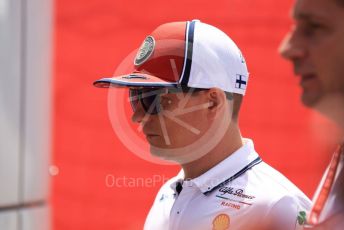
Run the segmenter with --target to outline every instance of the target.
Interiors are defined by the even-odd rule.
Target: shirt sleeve
[[[285,196],[278,200],[272,207],[268,213],[267,220],[268,226],[269,224],[269,229],[282,230],[301,230],[306,221],[307,212],[308,210],[301,205],[297,199],[291,196]]]

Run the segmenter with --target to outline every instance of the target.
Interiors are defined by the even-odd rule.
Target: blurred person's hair
[[[344,7],[344,0],[336,0],[336,1],[340,6]]]

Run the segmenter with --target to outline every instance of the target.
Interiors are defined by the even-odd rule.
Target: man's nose
[[[143,118],[145,117],[145,112],[142,106],[141,102],[138,102],[137,106],[136,104],[136,108],[131,118],[133,122],[139,123],[143,122]]]
[[[283,58],[290,60],[297,60],[306,56],[306,50],[301,40],[301,39],[296,36],[295,32],[291,31],[293,32],[288,33],[283,40],[279,48],[279,52]]]

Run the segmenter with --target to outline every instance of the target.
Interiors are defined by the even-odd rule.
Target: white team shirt
[[[184,180],[183,171],[163,185],[158,193],[144,225],[144,230],[201,230],[210,229],[250,230],[257,224],[269,218],[282,227],[274,230],[287,230],[302,229],[302,225],[305,218],[304,212],[308,212],[311,206],[311,201],[299,189],[280,173],[262,161],[254,149],[253,141],[245,138],[245,144],[227,158],[197,178],[190,180]]]

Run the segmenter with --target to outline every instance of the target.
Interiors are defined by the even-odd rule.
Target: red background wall
[[[150,1],[126,0],[58,0],[55,4],[55,61],[54,84],[54,163],[59,169],[59,174],[53,178],[53,224],[55,230],[81,229],[85,230],[102,229],[142,229],[145,217],[161,183],[150,187],[108,187],[105,182],[107,176],[134,178],[150,178],[156,175],[171,177],[179,170],[177,166],[164,166],[152,164],[140,159],[128,150],[117,138],[110,125],[107,109],[107,90],[92,88],[92,82],[102,76],[111,76],[119,63],[130,52],[139,46],[145,37],[157,26],[165,22],[196,19],[215,25],[230,35],[239,46],[246,58],[251,76],[241,115],[241,124],[243,135],[254,139],[257,150],[264,160],[282,172],[303,190],[307,195],[311,196],[329,159],[328,153],[334,148],[333,127],[318,115],[302,107],[299,101],[300,91],[288,63],[282,60],[277,53],[279,43],[290,26],[289,11],[293,2],[285,0],[227,0],[215,1],[193,0],[183,1],[179,0],[171,1],[154,0]]]

